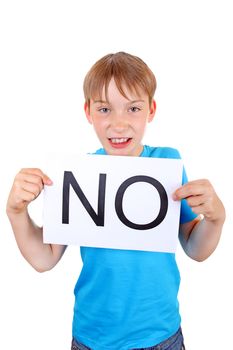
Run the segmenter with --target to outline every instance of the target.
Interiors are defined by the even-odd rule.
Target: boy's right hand
[[[18,214],[24,212],[31,201],[38,197],[45,185],[52,185],[52,180],[39,169],[35,168],[27,168],[21,170],[16,176],[14,180],[13,185],[8,198],[7,205],[7,213],[13,213]]]

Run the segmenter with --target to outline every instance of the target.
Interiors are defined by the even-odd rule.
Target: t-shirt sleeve
[[[194,213],[191,208],[188,204],[186,200],[184,198],[181,202],[181,206],[180,221],[181,224],[191,221],[197,217],[197,214]],[[187,174],[186,173],[185,168],[183,168],[183,173],[182,184],[184,184],[188,182]]]

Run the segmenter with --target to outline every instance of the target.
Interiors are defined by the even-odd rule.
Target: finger
[[[7,204],[8,208],[18,211],[23,209],[24,208],[32,201],[36,198],[35,194],[22,190],[19,193],[15,194],[14,198],[11,197],[11,195],[8,199],[8,203]]]
[[[209,190],[209,184],[208,180],[196,180],[187,183],[181,187],[176,190],[173,194],[173,199],[176,200],[187,199],[188,197],[202,195]]]
[[[26,174],[30,176],[35,176],[39,177],[44,185],[52,185],[52,180],[38,168],[23,168],[22,170],[21,168],[20,174]],[[33,180],[32,182],[34,182]]]
[[[21,173],[19,173],[16,178],[15,181],[15,183],[16,187],[20,187],[18,188],[25,186],[25,184],[32,184],[37,186],[42,190],[44,185],[43,184],[42,179],[40,176],[36,175]]]
[[[24,191],[31,193],[36,197],[40,194],[44,187],[41,180],[38,180],[33,183],[34,182],[30,182],[23,180],[17,179],[15,182],[13,187],[12,188],[12,193],[16,196],[20,195],[21,192]]]
[[[177,198],[177,199],[181,199],[188,198],[188,197],[202,195],[203,191],[203,187],[201,185],[197,184],[185,184],[185,185],[181,187],[177,190],[176,189],[175,194]]]
[[[209,209],[211,208],[209,208],[204,204],[203,204],[199,206],[192,207],[192,211],[196,214],[198,215],[202,215],[207,219],[212,217],[212,210]]]
[[[34,198],[38,197],[42,190],[43,188],[41,183],[41,186],[39,185],[34,184],[25,182],[22,185],[22,190],[30,193],[33,194]]]
[[[24,190],[22,190],[16,197],[15,203],[18,204],[27,202],[28,204],[32,201],[37,197],[35,193],[26,191]]]
[[[186,200],[188,204],[191,208],[196,207],[197,207],[204,204],[207,200],[206,196],[202,195],[198,195],[200,196],[193,196],[186,198]]]

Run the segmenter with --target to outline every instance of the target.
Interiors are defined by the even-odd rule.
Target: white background
[[[231,151],[233,144],[231,120],[233,115],[232,93],[233,71],[232,35],[233,27],[231,1],[190,1],[184,0],[164,1],[77,1],[25,0],[19,1],[3,0],[0,4],[0,139],[1,165],[0,204],[0,348],[5,350],[18,349],[50,349],[65,350],[70,348],[73,299],[73,288],[81,267],[78,247],[72,247],[67,250],[62,260],[52,271],[42,274],[35,272],[21,256],[5,214],[5,205],[8,193],[15,174],[22,167],[39,166],[47,151],[82,152],[93,151],[99,146],[91,128],[86,121],[83,111],[82,81],[87,71],[94,62],[105,54],[122,50],[138,55],[151,67],[157,77],[158,88],[155,96],[158,108],[155,121],[149,126],[144,142],[151,145],[170,146],[180,149],[190,179],[209,178],[225,204],[228,216],[221,241],[215,253],[206,262],[198,263],[191,260],[179,249],[177,255],[182,278],[179,296],[187,350],[225,349],[231,348],[232,318],[232,244],[232,160]],[[39,198],[31,207],[33,217],[39,224],[41,220],[41,202]]]

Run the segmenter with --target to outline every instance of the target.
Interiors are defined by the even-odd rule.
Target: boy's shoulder
[[[179,152],[177,149],[170,147],[154,147],[146,145],[145,144],[142,154],[142,156],[147,157],[165,158],[180,159],[181,157]]]

